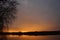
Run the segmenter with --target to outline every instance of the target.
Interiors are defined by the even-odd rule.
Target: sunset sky
[[[47,31],[56,30],[60,30],[60,0],[19,0],[17,1],[21,4],[17,7],[18,9],[17,13],[17,17],[15,21],[14,23],[13,21],[13,24],[9,26],[9,30],[12,31],[12,30],[15,31]]]

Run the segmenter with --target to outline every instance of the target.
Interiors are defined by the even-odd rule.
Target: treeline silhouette
[[[37,31],[33,32],[0,32],[0,35],[30,35],[35,36],[46,35],[60,35],[60,31]]]

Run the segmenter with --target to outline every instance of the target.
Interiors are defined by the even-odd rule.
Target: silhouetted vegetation
[[[35,32],[1,32],[0,35],[28,35],[35,36],[39,36],[50,35],[60,35],[60,31],[35,31],[37,32],[33,31]]]
[[[16,8],[17,2],[14,0],[0,0],[0,32],[3,32],[3,30],[6,26],[7,29],[9,23],[12,23],[12,20],[15,19],[16,12]],[[0,37],[0,39],[1,39],[1,38]],[[4,40],[5,40],[5,39],[4,38]]]

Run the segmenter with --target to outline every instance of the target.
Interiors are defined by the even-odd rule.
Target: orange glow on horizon
[[[41,23],[43,24],[29,24],[25,23],[24,25],[21,25],[21,27],[17,26],[16,27],[12,28],[10,28],[10,29],[6,31],[4,30],[6,32],[28,32],[41,31],[45,31],[49,30],[47,31],[53,30],[54,26],[49,24],[48,25],[46,24]],[[16,28],[17,27],[18,27],[18,29]]]
[[[10,30],[8,31],[3,31],[6,32],[28,32],[30,31],[26,31],[14,30]]]
[[[18,32],[20,31],[9,30],[9,31],[6,32]]]
[[[30,32],[28,31],[20,31],[23,32]]]

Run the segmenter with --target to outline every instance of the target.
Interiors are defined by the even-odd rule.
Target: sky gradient
[[[14,21],[12,25],[10,25],[9,30],[12,31],[10,30],[19,31],[47,31],[56,30],[60,30],[60,0],[19,0],[17,1],[21,4],[17,7],[18,9],[17,13],[17,17],[15,21],[15,23]]]

